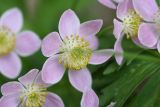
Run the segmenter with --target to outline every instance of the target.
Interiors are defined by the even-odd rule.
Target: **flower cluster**
[[[0,100],[0,107],[54,107],[64,107],[64,104],[61,98],[57,95],[48,91],[46,88],[57,83],[61,80],[65,72],[68,72],[69,80],[73,87],[79,91],[82,92],[81,107],[99,107],[99,99],[98,97],[92,88],[92,77],[90,72],[87,68],[88,64],[98,65],[103,63],[110,59],[114,55],[119,66],[123,61],[123,54],[122,41],[125,36],[133,41],[137,45],[142,48],[149,49],[157,49],[160,51],[159,31],[160,25],[160,10],[157,5],[155,0],[145,0],[145,2],[141,0],[99,0],[99,2],[110,8],[116,9],[117,13],[117,18],[114,19],[114,29],[113,34],[115,35],[116,41],[113,49],[104,49],[98,50],[99,43],[96,35],[100,30],[103,24],[103,21],[99,19],[97,20],[92,20],[82,23],[81,24],[79,19],[73,10],[69,9],[64,12],[61,16],[58,27],[60,32],[52,32],[47,35],[41,42],[40,38],[34,32],[30,31],[24,31],[20,32],[23,23],[23,19],[22,14],[20,10],[16,8],[11,9],[7,11],[1,16],[0,21],[0,73],[9,78],[16,78],[19,74],[21,70],[22,65],[19,56],[26,57],[33,54],[41,47],[41,50],[44,56],[48,58],[44,64],[41,71],[33,69],[23,76],[18,79],[19,82],[8,82],[1,86],[2,97]],[[113,107],[117,103],[112,103],[107,107]]]
[[[19,57],[15,53],[21,56],[28,56],[35,52],[42,46],[42,52],[44,56],[49,57],[47,61],[45,62],[41,72],[36,69],[31,70],[25,75],[19,78],[19,82],[9,82],[1,86],[1,91],[3,96],[0,100],[0,106],[9,107],[15,107],[19,106],[26,107],[49,107],[53,106],[60,107],[64,107],[62,100],[55,94],[51,93],[47,91],[47,87],[56,83],[60,81],[66,70],[69,74],[69,80],[74,87],[78,90],[83,93],[81,104],[82,107],[99,107],[99,101],[98,97],[92,88],[92,79],[91,74],[87,68],[86,68],[88,64],[95,64],[93,65],[101,64],[107,61],[113,54],[113,50],[111,49],[96,50],[98,47],[98,40],[95,33],[99,32],[102,26],[103,22],[102,20],[93,20],[80,24],[79,19],[73,11],[69,9],[64,12],[60,19],[59,26],[59,33],[53,32],[47,35],[42,42],[41,46],[41,41],[36,34],[30,31],[26,31],[19,33],[17,33],[22,26],[23,19],[22,14],[18,9],[14,8],[9,10],[2,15],[0,22],[0,70],[2,74],[9,78],[13,78],[17,77],[21,69],[21,63]]]
[[[156,0],[145,0],[145,2],[141,0],[120,0],[122,1],[117,1],[117,5],[111,7],[117,10],[117,18],[119,19],[114,19],[114,29],[113,34],[115,35],[116,41],[114,46],[115,56],[116,60],[119,65],[122,64],[123,58],[123,49],[121,43],[124,36],[125,34],[128,39],[132,39],[133,42],[140,47],[146,49],[158,49],[158,51],[160,51],[159,32],[160,13],[157,3],[156,5]],[[99,2],[107,6],[107,7],[111,6],[111,2],[112,4],[114,0],[99,0]]]

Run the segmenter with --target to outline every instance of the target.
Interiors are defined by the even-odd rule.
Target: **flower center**
[[[137,36],[138,32],[138,29],[141,22],[141,19],[139,15],[133,10],[129,10],[126,16],[124,17],[123,22],[123,30],[124,32],[127,36],[127,38],[132,38],[136,36]]]
[[[7,27],[1,26],[0,29],[0,56],[2,56],[6,55],[11,52],[14,48],[16,44],[16,37],[14,33],[9,29]]]
[[[83,37],[76,36],[70,35],[72,36],[67,36],[63,41],[60,46],[60,52],[61,54],[59,56],[59,63],[62,63],[64,66],[65,67],[72,70],[78,70],[82,68],[86,67],[90,59],[92,53],[90,48],[89,47],[89,43],[82,38]]]
[[[26,90],[23,91],[21,97],[20,96],[21,102],[22,107],[43,107],[43,106],[45,102],[46,97],[48,94],[47,89],[40,85],[31,85],[27,86]]]

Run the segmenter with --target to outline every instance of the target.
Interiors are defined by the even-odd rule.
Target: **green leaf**
[[[117,70],[117,67],[118,65],[114,63],[111,63],[111,64],[107,66],[108,67],[104,70],[103,74],[105,75],[109,75],[108,74],[112,73]]]
[[[123,105],[127,100],[129,97],[139,85],[140,84],[147,78],[148,78],[155,72],[159,69],[159,64],[154,63],[150,63],[138,60],[136,61],[135,61],[129,65],[128,66],[124,65],[126,66],[120,70],[125,72],[124,74],[120,75],[121,77],[114,82],[114,83],[110,85],[105,87],[102,91],[102,95],[100,97],[101,101],[100,102],[101,106],[103,107],[107,105],[112,101],[117,102],[115,107],[123,107]]]
[[[141,91],[136,94],[138,95],[134,97],[134,99],[133,97],[131,102],[128,107],[159,107],[160,105],[160,70],[157,72],[152,76],[141,90]]]

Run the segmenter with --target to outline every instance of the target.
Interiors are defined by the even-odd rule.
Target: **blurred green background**
[[[131,40],[124,38],[123,43],[125,62],[120,66],[118,66],[115,61],[114,57],[107,62],[98,66],[88,65],[89,68],[92,73],[93,81],[93,88],[99,96],[100,100],[100,107],[106,107],[111,101],[116,102],[116,107],[160,107],[160,66],[159,53],[155,50],[150,50],[142,49],[134,44],[133,44]],[[0,0],[0,14],[10,8],[17,7],[21,9],[23,13],[24,17],[24,25],[22,30],[31,30],[37,33],[40,37],[42,39],[49,33],[53,31],[58,31],[58,25],[59,19],[63,12],[67,9],[73,9],[77,14],[82,22],[89,20],[98,19],[103,19],[104,23],[103,27],[97,35],[99,39],[100,44],[99,49],[109,48],[113,48],[115,39],[112,33],[113,29],[113,18],[116,18],[115,14],[115,10],[109,9],[98,3],[97,0]],[[61,81],[57,84],[49,88],[49,90],[58,94],[62,98],[64,102],[66,107],[80,107],[80,102],[82,94],[72,87],[69,82],[67,72]],[[19,77],[29,71],[30,69],[37,68],[41,70],[42,66],[46,59],[39,50],[38,52],[31,56],[26,58],[22,58],[23,68],[21,73]],[[0,85],[6,82],[16,80],[18,79],[9,80],[0,74]]]

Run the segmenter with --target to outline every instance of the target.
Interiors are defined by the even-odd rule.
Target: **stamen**
[[[45,90],[47,89],[42,86],[44,85],[28,85],[26,89],[26,90],[23,91],[21,97],[20,96],[21,102],[22,107],[42,107],[44,105],[46,97],[48,94],[47,90]]]
[[[64,66],[64,67],[68,68],[72,70],[78,70],[82,68],[86,67],[87,63],[88,64],[91,54],[91,50],[89,46],[89,43],[82,38],[83,37],[76,36],[70,35],[72,36],[66,36],[66,37],[63,42],[60,46],[60,52],[63,53],[59,55],[59,63],[63,64]]]
[[[0,29],[0,56],[2,56],[6,55],[11,52],[14,48],[16,44],[16,37],[14,33],[9,29],[7,27],[1,26]]]
[[[141,19],[139,15],[133,10],[129,10],[127,15],[124,17],[123,22],[123,30],[124,32],[127,36],[127,38],[132,38],[136,36],[137,36],[138,32],[138,29],[141,22]]]

